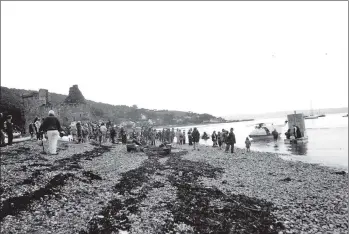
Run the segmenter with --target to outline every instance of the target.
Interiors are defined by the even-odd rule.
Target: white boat
[[[311,112],[310,110],[311,114],[309,116],[305,116],[304,119],[318,119],[319,117],[319,115],[314,115],[314,112],[312,108],[312,102],[311,104]]]
[[[320,117],[315,115],[311,115],[309,116],[305,116],[304,119],[317,119]]]
[[[279,128],[283,126],[279,125],[277,125],[261,123],[259,123],[255,125],[255,128],[248,136],[254,140],[260,140],[273,139],[273,138],[272,132],[275,128],[279,135],[281,134],[281,129]]]

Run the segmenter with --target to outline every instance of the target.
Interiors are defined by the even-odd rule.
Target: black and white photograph
[[[348,1],[1,1],[0,182],[0,234],[347,234],[349,229],[348,156]]]

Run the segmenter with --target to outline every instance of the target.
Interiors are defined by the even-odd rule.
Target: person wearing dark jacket
[[[294,125],[294,134],[296,139],[303,137],[302,136],[300,129],[298,126]]]
[[[127,134],[123,127],[121,127],[120,132],[120,134],[122,138],[122,143],[125,144],[127,143]]]
[[[229,152],[229,148],[231,147],[231,153],[234,153],[234,146],[236,142],[235,135],[233,131],[235,129],[231,128],[230,131],[230,132],[226,139],[226,148],[225,152]]]
[[[211,136],[213,144],[213,147],[217,147],[217,136],[216,131],[214,131]]]
[[[49,111],[49,115],[48,117],[44,119],[44,121],[40,127],[40,132],[42,131],[47,133],[48,140],[49,146],[49,153],[53,155],[57,155],[56,151],[57,147],[57,142],[60,135],[61,127],[59,120],[54,116],[54,111],[52,110]]]
[[[12,145],[13,139],[13,123],[11,122],[12,120],[12,116],[10,115],[6,117],[8,118],[7,119],[4,126],[5,126],[5,128],[8,138],[8,144],[6,145]]]
[[[188,134],[187,132],[188,136],[189,145],[193,145],[192,131],[192,129],[189,129]]]
[[[277,143],[278,137],[279,139],[279,134],[276,130],[275,128],[272,132],[273,138],[275,143],[276,141]]]
[[[195,127],[192,133],[192,137],[194,148],[195,151],[196,147],[199,151],[198,147],[200,138],[200,134],[196,127]]]
[[[81,143],[82,141],[82,128],[81,123],[79,120],[76,124],[77,131],[78,143]]]
[[[218,132],[217,137],[218,144],[220,149],[221,149],[222,145],[222,136],[221,132]]]
[[[0,113],[0,146],[4,146],[6,145],[5,142],[4,127],[4,117],[3,113]]]
[[[110,136],[112,140],[112,143],[115,144],[115,140],[116,132],[115,127],[113,126],[110,131]]]
[[[290,139],[291,135],[291,129],[287,129],[289,130],[284,134],[286,135],[286,139]]]
[[[35,132],[35,124],[34,123],[30,123],[29,126],[29,132],[31,136],[31,138],[32,140]]]

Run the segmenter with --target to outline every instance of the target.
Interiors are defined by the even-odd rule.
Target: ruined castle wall
[[[71,122],[76,121],[89,121],[91,116],[90,115],[90,106],[87,104],[64,104],[62,105],[61,105],[58,111],[59,111],[61,120],[64,126],[65,125],[69,125]]]
[[[63,126],[68,126],[71,122],[76,121],[89,121],[91,117],[91,109],[89,104],[81,103],[63,103],[59,105],[52,105],[50,102],[50,95],[48,91],[44,89],[40,89],[38,93],[35,93],[31,96],[27,96],[22,98],[24,109],[24,114],[26,122],[25,125],[26,130],[28,130],[29,124],[33,122],[36,117],[43,118],[47,117],[50,110],[53,110],[55,113],[55,115],[60,121]]]

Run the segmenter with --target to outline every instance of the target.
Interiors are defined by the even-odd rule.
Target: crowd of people
[[[227,151],[228,153],[230,148],[231,153],[234,153],[234,146],[236,143],[235,133],[233,128],[230,129],[230,132],[226,130],[222,129],[222,132],[218,132],[214,131],[210,138],[206,132],[201,135],[198,129],[195,127],[189,129],[187,134],[185,130],[165,128],[161,130],[157,130],[149,128],[148,130],[142,130],[139,136],[135,136],[136,139],[143,138],[147,139],[151,138],[152,145],[155,144],[155,139],[163,143],[167,142],[173,144],[182,145],[186,145],[188,138],[188,145],[193,146],[193,150],[199,150],[199,145],[200,139],[206,140],[211,138],[213,143],[212,147],[219,147],[220,149],[225,148],[226,153]]]
[[[201,138],[206,140],[210,138],[206,132],[200,138],[200,133],[196,127],[195,127],[187,132],[172,128],[165,128],[161,130],[157,130],[151,127],[142,127],[139,132],[134,129],[130,132],[126,129],[113,125],[110,121],[106,123],[103,122],[99,123],[87,122],[83,123],[79,121],[64,129],[61,125],[53,110],[50,110],[47,118],[40,118],[36,117],[29,125],[29,131],[31,138],[40,141],[47,139],[49,143],[49,153],[55,155],[56,153],[58,137],[69,136],[73,137],[68,139],[78,144],[87,142],[93,139],[99,143],[100,145],[107,142],[115,143],[121,141],[121,143],[126,144],[128,139],[133,139],[143,144],[147,144],[155,146],[157,141],[161,143],[175,143],[178,145],[184,145],[187,143],[186,139],[188,139],[188,144],[193,147],[194,150],[199,150],[199,142]],[[215,130],[211,136],[213,147],[225,148],[228,153],[229,148],[233,154],[234,150],[234,145],[236,142],[235,135],[231,127],[230,133],[222,128],[222,132],[215,133]],[[6,132],[8,139],[8,145],[12,145],[13,135],[13,124],[11,123],[12,117],[9,115],[1,126],[1,145],[5,145],[5,137],[4,132]],[[1,119],[3,119],[3,115],[1,113]],[[174,141],[176,137],[176,143]]]
[[[59,121],[55,116],[54,111],[50,110],[47,118],[36,118],[29,125],[29,131],[31,138],[41,141],[45,138],[49,140],[49,152],[56,155],[57,142],[60,136],[72,136],[69,140],[78,144],[88,142],[92,140],[96,141],[101,145],[107,142],[115,143],[119,142],[126,144],[128,139],[134,140],[140,144],[156,146],[156,142],[160,142],[160,144],[168,143],[180,145],[184,145],[188,143],[189,146],[193,146],[193,150],[199,150],[199,145],[200,139],[206,140],[211,139],[214,147],[221,149],[225,149],[226,152],[234,153],[234,145],[237,144],[233,127],[228,131],[224,129],[217,132],[214,130],[210,137],[205,131],[202,136],[196,127],[189,129],[187,133],[185,130],[165,128],[161,130],[157,130],[151,127],[142,127],[139,132],[134,129],[131,131],[113,124],[109,121],[105,123],[103,122],[98,123],[78,121],[63,129]],[[1,146],[5,145],[5,132],[8,138],[8,145],[12,145],[13,137],[13,129],[12,116],[8,115],[5,119],[1,112],[1,122],[0,126],[1,134]],[[294,129],[290,129],[285,134],[287,139],[293,138],[301,138],[300,128],[294,125]],[[245,142],[247,152],[250,152],[251,142],[247,136]],[[272,133],[276,142],[280,134],[275,129]]]

